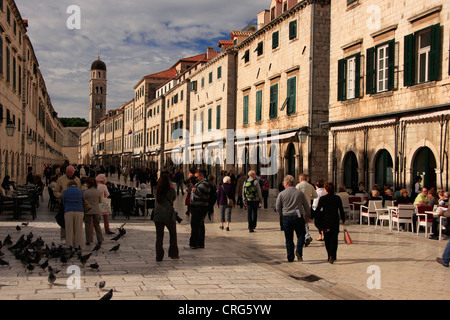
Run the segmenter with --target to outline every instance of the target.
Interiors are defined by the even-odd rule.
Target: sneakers
[[[445,267],[449,267],[449,264],[448,263],[446,264],[443,262],[441,258],[437,257],[436,260],[437,262]]]

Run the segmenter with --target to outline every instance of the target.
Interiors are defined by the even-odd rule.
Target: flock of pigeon
[[[63,267],[68,263],[68,261],[75,258],[78,261],[85,267],[93,253],[101,249],[101,244],[97,244],[90,253],[84,254],[81,248],[63,247],[62,245],[56,246],[54,242],[49,245],[45,243],[41,237],[37,237],[34,241],[35,237],[31,231],[27,235],[23,234],[14,244],[9,233],[2,242],[0,239],[0,266],[9,266],[9,262],[4,260],[5,253],[1,251],[5,246],[12,253],[15,259],[19,260],[27,272],[32,273],[35,268],[40,268],[45,271],[47,268],[48,274],[48,282],[51,288],[57,280],[57,274],[62,271],[49,265],[51,261],[56,262],[60,261]],[[118,229],[120,233],[110,240],[117,241],[126,234],[126,230],[124,229],[125,223]],[[110,289],[100,300],[111,300],[114,290]],[[88,263],[88,267],[92,270],[99,270],[98,262]],[[101,281],[94,284],[101,291],[105,288],[105,281]],[[17,225],[16,229],[19,233],[22,228],[28,226],[29,222],[24,222],[21,226]],[[121,244],[117,244],[108,251],[113,252],[117,252]],[[46,260],[41,263],[44,258]]]

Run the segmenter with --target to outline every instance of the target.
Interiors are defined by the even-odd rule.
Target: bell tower
[[[107,85],[107,72],[106,65],[98,56],[98,60],[94,61],[91,66],[90,93],[90,102],[89,125],[91,129],[95,127],[106,114],[106,107]]]

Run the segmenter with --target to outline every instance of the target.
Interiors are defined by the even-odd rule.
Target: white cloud
[[[257,13],[271,5],[269,0],[192,0],[188,1],[172,0],[157,1],[153,0],[113,1],[99,0],[93,1],[81,0],[77,1],[59,0],[15,0],[23,18],[29,21],[28,33],[35,51],[54,107],[61,117],[81,116],[88,119],[89,101],[89,68],[99,52],[108,69],[108,92],[107,105],[108,109],[116,108],[133,97],[133,87],[143,76],[167,69],[180,58],[205,52],[207,46],[218,46],[212,39],[228,39],[232,30],[241,29],[256,18]],[[65,12],[70,5],[78,5],[81,10],[81,30],[68,30],[66,23],[70,15]]]

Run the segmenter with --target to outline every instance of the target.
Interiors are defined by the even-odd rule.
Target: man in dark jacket
[[[211,190],[211,186],[206,177],[206,171],[201,169],[196,171],[195,176],[198,181],[192,189],[190,202],[191,218],[191,235],[189,244],[183,248],[188,249],[193,249],[204,248],[205,236],[205,229],[204,220],[208,212],[209,206],[209,197]]]

